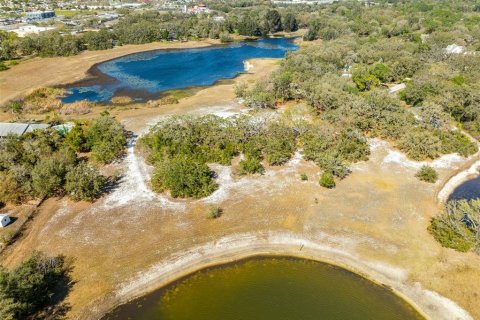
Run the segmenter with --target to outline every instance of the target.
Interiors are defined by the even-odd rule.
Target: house
[[[5,137],[9,135],[16,135],[20,136],[24,134],[24,133],[31,132],[34,130],[38,129],[43,130],[51,126],[47,124],[40,124],[18,123],[0,123],[0,138]]]
[[[20,28],[10,30],[10,31],[15,33],[20,37],[24,37],[29,34],[38,34],[42,32],[55,29],[55,27],[41,27],[33,25],[25,25],[25,26],[18,27]]]
[[[4,214],[0,214],[0,227],[2,227],[2,228],[7,226],[11,221],[10,217],[8,215]]]

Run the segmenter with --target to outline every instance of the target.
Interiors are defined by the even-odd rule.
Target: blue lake
[[[193,49],[165,50],[158,50],[133,54],[108,61],[95,66],[93,71],[97,76],[67,88],[67,94],[62,100],[65,104],[85,99],[94,102],[109,102],[113,96],[129,96],[136,100],[143,100],[157,96],[164,91],[200,86],[209,86],[219,80],[232,78],[245,71],[244,61],[248,59],[259,58],[283,58],[288,51],[296,50],[298,46],[293,43],[294,38],[267,38],[254,41],[247,41],[221,46]]]
[[[460,185],[453,191],[448,200],[459,200],[464,199],[469,200],[473,199],[480,198],[480,176],[477,176],[476,178],[469,180],[465,182]]]

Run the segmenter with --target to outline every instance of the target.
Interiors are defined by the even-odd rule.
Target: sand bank
[[[408,275],[406,271],[400,268],[373,261],[365,261],[349,252],[290,233],[279,233],[272,232],[264,234],[240,234],[228,236],[174,255],[155,265],[145,272],[140,272],[137,276],[118,288],[114,301],[118,304],[124,303],[148,293],[191,273],[210,266],[228,263],[251,256],[262,255],[285,255],[325,262],[338,266],[358,274],[375,283],[389,287],[395,293],[414,307],[424,316],[428,319],[445,320],[463,319],[468,320],[473,319],[468,313],[452,301],[434,292],[422,288],[420,284],[407,282]]]

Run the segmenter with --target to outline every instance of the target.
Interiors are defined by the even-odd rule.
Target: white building
[[[10,217],[8,215],[4,214],[0,214],[0,227],[2,227],[2,228],[7,226],[11,221]]]
[[[38,34],[42,32],[55,29],[54,27],[41,27],[33,25],[25,25],[25,26],[18,27],[20,28],[10,30],[10,31],[15,33],[20,37],[24,37],[29,34]]]

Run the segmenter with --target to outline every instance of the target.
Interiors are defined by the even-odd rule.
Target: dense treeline
[[[95,50],[110,49],[115,45],[148,43],[156,41],[161,41],[187,39],[202,39],[206,38],[219,39],[223,41],[231,41],[230,34],[237,34],[247,36],[265,36],[271,33],[285,30],[289,32],[298,30],[298,24],[294,13],[287,10],[277,10],[266,7],[253,8],[230,11],[223,21],[214,19],[215,14],[199,16],[195,15],[175,13],[165,13],[154,11],[145,11],[141,13],[129,13],[122,17],[119,22],[111,30],[103,29],[86,32],[82,35],[71,35],[67,32],[53,31],[44,32],[37,35],[29,35],[23,38],[18,38],[12,33],[0,31],[0,60],[9,60],[24,56],[37,55],[45,57],[50,56],[66,56],[75,55],[84,50]]]
[[[173,197],[204,197],[213,192],[217,187],[214,181],[214,173],[206,163],[216,163],[229,166],[234,156],[241,155],[238,170],[240,174],[263,173],[265,164],[274,166],[286,163],[294,154],[297,149],[302,148],[306,159],[313,161],[324,170],[342,179],[349,173],[348,164],[354,162],[368,159],[369,149],[366,141],[356,129],[346,128],[338,132],[326,123],[310,123],[303,121],[295,121],[280,117],[275,117],[268,113],[264,115],[246,116],[225,119],[215,116],[191,117],[186,116],[169,118],[159,123],[145,136],[141,138],[140,145],[147,153],[147,160],[156,167],[152,179],[152,187],[160,193],[168,189]]]
[[[92,201],[100,194],[104,185],[107,181],[105,177],[100,175],[93,162],[102,164],[112,161],[122,153],[126,143],[126,137],[123,127],[113,118],[105,115],[97,118],[90,123],[79,123],[66,133],[62,133],[55,129],[41,130],[36,130],[20,136],[12,135],[0,140],[0,202],[7,203],[19,203],[32,198],[42,198],[65,193],[75,200],[85,200]],[[90,161],[80,157],[80,152],[89,154]]]
[[[267,81],[255,84],[249,88],[245,85],[237,86],[237,94],[245,99],[247,106],[258,108],[275,107],[277,103],[290,100],[305,100],[319,117],[342,127],[353,128],[370,137],[379,137],[391,141],[411,158],[417,160],[434,159],[444,154],[457,152],[464,157],[477,152],[478,147],[455,127],[458,122],[475,137],[480,137],[480,56],[474,52],[479,44],[480,28],[471,24],[461,33],[454,27],[457,22],[463,25],[474,7],[456,11],[464,20],[454,19],[448,32],[441,28],[446,22],[428,30],[421,24],[428,22],[410,15],[411,3],[394,6],[378,6],[366,9],[356,4],[344,2],[327,7],[321,14],[339,21],[345,20],[344,32],[334,37],[323,35],[331,28],[325,22],[317,25],[316,33],[323,39],[322,43],[305,47],[288,55],[277,72]],[[415,26],[404,32],[382,32],[400,19],[406,24],[412,16]],[[360,19],[365,25],[367,17],[377,27],[373,30],[358,32],[352,23]],[[465,46],[466,54],[449,53],[445,51],[446,44],[453,43]],[[385,87],[404,82],[406,89],[397,94],[390,94]],[[425,11],[422,16],[437,15],[436,11]]]
[[[8,270],[0,266],[0,318],[4,320],[25,319],[62,319],[68,309],[68,305],[62,302],[71,287],[70,267],[62,256],[54,257],[48,257],[39,252],[34,252],[27,259],[22,262],[12,270]]]

